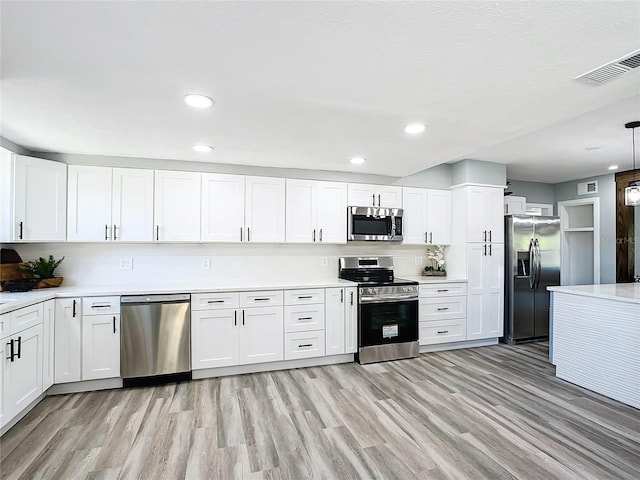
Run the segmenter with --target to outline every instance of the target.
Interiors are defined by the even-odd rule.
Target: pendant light
[[[625,189],[625,206],[640,206],[640,182],[636,178],[636,159],[635,136],[635,128],[640,127],[640,121],[635,121],[625,124],[625,128],[632,129],[632,146],[633,150],[632,154],[633,162],[633,179]]]

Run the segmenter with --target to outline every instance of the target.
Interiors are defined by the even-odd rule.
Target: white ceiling
[[[630,134],[622,124],[640,119],[640,70],[596,88],[573,80],[576,76],[640,48],[640,1],[542,2],[60,2],[1,2],[1,135],[31,150],[359,172],[403,176],[440,164],[466,158],[507,163],[509,179],[556,182],[604,173],[611,162],[630,169]],[[217,102],[211,111],[194,111],[183,105],[182,95],[193,92],[207,94]],[[405,124],[415,121],[426,122],[427,132],[414,138],[403,132]],[[215,146],[212,154],[197,154],[189,147],[196,142]],[[348,164],[349,156],[364,155],[369,162],[360,168]]]

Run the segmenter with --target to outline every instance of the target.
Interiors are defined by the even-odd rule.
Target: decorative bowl
[[[39,279],[33,278],[29,278],[27,279],[20,279],[4,280],[0,281],[3,291],[12,292],[24,292],[32,290],[39,281]]]

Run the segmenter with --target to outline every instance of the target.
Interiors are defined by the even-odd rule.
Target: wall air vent
[[[590,181],[586,182],[578,183],[577,188],[577,194],[582,195],[593,194],[598,193],[598,181]]]
[[[640,70],[640,49],[590,71],[575,78],[575,80],[581,81],[593,85],[601,85],[635,69]]]

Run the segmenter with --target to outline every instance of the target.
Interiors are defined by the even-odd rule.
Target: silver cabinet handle
[[[117,239],[117,227],[114,223],[113,228],[113,240],[116,241]]]
[[[156,225],[156,240],[159,241],[159,225]]]
[[[23,239],[23,223],[22,221],[18,223],[19,227],[19,230],[18,239]]]

